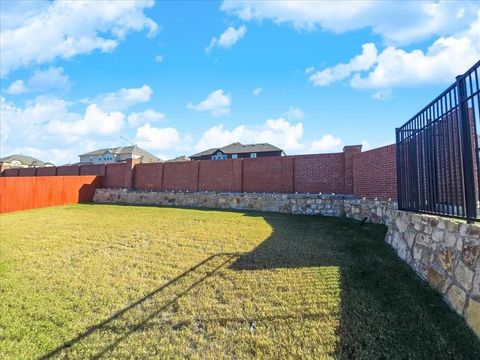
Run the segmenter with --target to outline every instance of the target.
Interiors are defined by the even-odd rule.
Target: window
[[[232,154],[232,159],[237,159],[238,157],[238,155],[236,154]]]
[[[257,153],[251,153],[250,156],[250,158],[256,158],[257,157]]]
[[[222,155],[222,153],[221,152],[217,152],[217,157],[221,157]]]
[[[90,156],[89,159],[90,162],[93,162],[93,156]]]
[[[213,160],[217,160],[217,156],[215,155],[214,155],[210,158]]]

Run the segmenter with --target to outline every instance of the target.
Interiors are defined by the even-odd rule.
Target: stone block
[[[453,266],[455,259],[455,253],[450,249],[442,249],[437,252],[437,258],[439,262],[442,267],[447,273],[451,273],[453,268]]]
[[[465,313],[465,318],[467,322],[467,323],[476,334],[480,337],[480,302],[478,302],[472,299],[469,299],[468,307],[466,308]]]
[[[427,280],[430,285],[442,294],[444,290],[445,278],[443,274],[432,267],[429,267],[427,271]]]
[[[455,285],[452,285],[447,293],[447,299],[450,304],[455,311],[459,314],[462,315],[465,304],[467,298],[466,293],[462,289]]]
[[[474,274],[474,272],[467,267],[463,262],[464,261],[458,261],[458,263],[455,269],[454,274],[455,277],[458,283],[465,289],[469,292],[471,291]]]
[[[464,240],[462,250],[462,258],[466,265],[470,267],[473,271],[475,269],[475,265],[476,261],[480,254],[480,244],[476,245],[471,242],[467,241],[469,240]]]

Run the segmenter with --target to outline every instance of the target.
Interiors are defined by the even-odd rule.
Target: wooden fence
[[[0,213],[60,205],[92,201],[96,189],[102,187],[103,183],[103,177],[97,176],[48,176],[44,177],[36,176],[30,177],[0,177]]]

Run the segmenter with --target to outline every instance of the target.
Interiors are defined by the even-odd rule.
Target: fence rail
[[[450,86],[441,94],[401,127],[396,129],[397,157],[397,188],[399,209],[462,218],[472,221],[480,219],[480,196],[479,137],[477,131],[480,119],[480,91],[479,87],[480,61],[462,75],[458,76],[455,83]]]

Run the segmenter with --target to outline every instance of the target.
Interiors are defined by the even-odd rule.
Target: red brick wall
[[[38,167],[37,169],[36,176],[55,176],[56,174],[56,167]]]
[[[99,175],[105,177],[104,184],[106,188],[134,188],[140,190],[175,191],[267,192],[286,193],[342,193],[371,198],[396,198],[396,163],[395,144],[361,153],[361,146],[345,146],[343,153],[304,155],[281,157],[265,157],[254,159],[230,159],[218,161],[213,160],[143,164],[136,164],[131,161],[111,164],[52,167],[41,168],[7,169],[3,171],[2,176],[17,176],[54,175],[56,170],[58,175]]]
[[[57,175],[60,176],[64,176],[71,175],[69,176],[75,175],[79,175],[80,173],[80,167],[75,165],[67,166],[69,165],[65,166],[61,166],[57,167]]]
[[[186,161],[184,162],[172,162],[164,163],[163,172],[163,189],[167,191],[197,191],[198,177],[198,161]]]
[[[301,155],[294,157],[295,179],[295,192],[304,193],[343,193],[345,188],[344,185],[344,153],[333,153],[331,154]]]
[[[125,175],[127,164],[125,163],[114,163],[106,165],[105,176],[105,188],[125,188]]]
[[[11,169],[6,169],[2,171],[2,176],[7,177],[14,177],[18,176],[19,169],[13,168]]]
[[[163,163],[151,163],[147,164],[139,164],[135,166],[135,171],[134,188],[138,190],[154,190],[161,191],[163,188],[162,180],[163,178]]]
[[[106,172],[106,166],[103,164],[99,164],[93,165],[95,164],[92,164],[88,165],[81,165],[80,168],[80,175],[94,175],[105,176]]]
[[[354,180],[353,194],[362,197],[372,198],[376,197],[381,198],[396,198],[397,194],[396,177],[396,146],[394,144],[356,154],[354,156],[353,166]]]
[[[18,174],[18,176],[36,176],[36,168],[20,168]]]
[[[293,180],[294,176],[293,171],[293,157],[261,157],[263,158],[249,159],[243,159],[243,192],[265,192],[288,193],[294,192],[293,185]]]
[[[204,160],[199,162],[199,191],[213,191],[236,192],[242,192],[242,159],[228,159],[220,161],[212,160]]]

